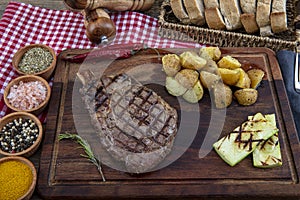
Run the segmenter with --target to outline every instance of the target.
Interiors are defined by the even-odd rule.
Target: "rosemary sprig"
[[[80,136],[76,134],[73,134],[66,132],[67,133],[59,134],[58,138],[59,140],[66,139],[71,139],[78,143],[84,150],[86,154],[87,155],[81,154],[80,154],[81,156],[86,158],[96,166],[101,176],[103,181],[105,182],[106,180],[102,171],[101,164],[100,160],[96,158],[90,146],[86,140],[85,140]]]

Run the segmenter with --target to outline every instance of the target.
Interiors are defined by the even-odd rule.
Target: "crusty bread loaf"
[[[226,28],[222,15],[219,9],[220,8],[214,7],[212,8],[205,8],[205,16],[206,22],[209,28],[214,29],[221,30],[225,30]]]
[[[240,18],[241,12],[238,0],[220,0],[220,10],[224,18],[224,20],[226,27],[227,30],[235,30],[241,28],[242,26]]]
[[[246,31],[246,32],[250,34],[255,33],[259,31],[259,28],[257,24],[255,14],[253,13],[243,13],[241,16],[241,22],[243,26]]]
[[[190,20],[193,24],[201,26],[205,24],[204,7],[204,5],[202,0],[183,0],[184,5],[188,14]]]
[[[284,12],[272,12],[270,17],[271,23],[271,27],[273,32],[276,33],[282,32],[287,30],[287,20],[286,13]]]
[[[273,0],[272,3],[272,8],[271,12],[286,12],[286,0]]]
[[[173,12],[176,17],[184,24],[189,24],[190,22],[190,20],[188,14],[185,9],[182,0],[170,0],[170,4]]]
[[[242,12],[245,13],[256,13],[256,0],[240,0],[240,4]]]
[[[219,0],[203,0],[205,8],[212,8],[216,7],[219,8]]]
[[[264,27],[270,25],[270,20],[271,4],[271,0],[257,0],[256,20],[259,27]]]

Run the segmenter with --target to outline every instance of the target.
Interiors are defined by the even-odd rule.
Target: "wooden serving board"
[[[62,60],[62,56],[69,55],[76,55],[91,50],[66,50],[59,55],[54,80],[45,134],[42,149],[37,189],[40,195],[46,199],[91,199],[140,198],[203,198],[214,197],[229,198],[266,197],[273,198],[300,197],[299,174],[300,169],[299,150],[299,143],[280,70],[274,52],[266,48],[221,48],[222,55],[231,55],[239,60],[244,68],[259,67],[265,71],[266,75],[259,89],[259,98],[255,105],[246,107],[238,105],[235,101],[226,111],[225,124],[221,127],[222,133],[217,138],[227,134],[242,123],[247,120],[247,116],[260,112],[264,114],[276,113],[277,127],[280,129],[279,135],[283,160],[283,166],[270,169],[261,169],[253,167],[250,155],[233,168],[228,165],[210,148],[207,149],[207,155],[200,158],[199,151],[203,143],[212,119],[210,98],[207,91],[197,106],[199,110],[195,111],[193,105],[188,104],[180,105],[178,99],[169,95],[163,87],[165,76],[161,69],[161,56],[168,52],[179,53],[188,49],[165,49],[157,51],[151,50],[146,50],[128,59],[112,61],[101,59],[81,64],[70,63]],[[81,113],[74,110],[84,107],[79,96],[73,95],[81,88],[76,77],[77,72],[88,67],[96,74],[125,72],[134,74],[140,82],[148,85],[168,102],[178,110],[179,116],[183,116],[182,112],[200,112],[200,118],[196,120],[190,120],[181,119],[180,123],[181,131],[178,137],[188,138],[190,145],[173,163],[161,169],[143,174],[135,175],[113,169],[107,166],[102,166],[107,181],[103,182],[95,166],[85,158],[79,156],[85,152],[74,141],[68,140],[58,141],[58,135],[65,132],[76,133],[78,129],[90,131],[93,136],[93,130],[87,112],[83,108]],[[189,127],[196,124],[198,128],[194,136]],[[74,120],[81,114],[86,117],[81,117],[83,121]],[[175,142],[174,149],[181,149],[180,145]],[[198,49],[189,49],[193,51],[198,51]]]

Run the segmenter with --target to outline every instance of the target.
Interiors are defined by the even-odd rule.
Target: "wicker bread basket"
[[[169,0],[164,0],[161,6],[161,9],[159,17],[159,36],[166,38],[180,40],[190,42],[197,42],[201,44],[205,44],[214,45],[221,47],[266,47],[276,51],[284,49],[289,50],[294,50],[297,46],[297,37],[295,25],[296,17],[296,7],[298,0],[287,0],[286,5],[287,14],[288,30],[279,34],[275,34],[270,37],[263,37],[258,35],[251,35],[242,30],[238,32],[218,30],[214,30],[207,27],[207,25],[201,27],[193,25],[185,25],[181,23],[175,16],[172,11]]]

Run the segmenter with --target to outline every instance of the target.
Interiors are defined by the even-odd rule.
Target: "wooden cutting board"
[[[209,94],[206,92],[203,99],[198,104],[200,115],[199,120],[181,120],[181,134],[191,142],[186,151],[179,155],[175,162],[159,170],[139,175],[134,175],[113,169],[107,166],[102,166],[107,181],[103,182],[95,166],[86,159],[79,155],[85,153],[74,141],[68,140],[57,141],[58,134],[66,132],[77,133],[77,128],[93,132],[87,113],[84,108],[81,113],[74,110],[84,107],[79,96],[73,96],[80,88],[76,76],[79,69],[91,68],[94,74],[127,72],[135,74],[141,83],[146,84],[177,109],[179,114],[185,112],[195,112],[193,105],[186,104],[179,106],[177,98],[169,96],[163,87],[165,76],[161,69],[161,56],[168,52],[179,53],[188,49],[166,49],[158,51],[147,50],[127,59],[113,61],[102,59],[81,64],[70,63],[62,60],[63,55],[76,55],[91,50],[66,50],[59,55],[52,89],[52,93],[42,149],[37,189],[40,195],[46,199],[84,199],[147,198],[182,198],[186,197],[195,198],[217,197],[226,198],[267,197],[271,198],[300,197],[299,174],[300,167],[299,156],[299,143],[280,70],[274,52],[266,48],[221,48],[222,55],[231,55],[239,60],[245,68],[258,67],[267,72],[262,84],[259,88],[259,98],[255,105],[246,107],[238,105],[235,101],[226,111],[225,122],[220,137],[225,135],[248,119],[247,116],[260,112],[264,114],[275,113],[278,127],[280,130],[279,135],[283,160],[283,166],[270,169],[261,169],[253,167],[250,155],[234,167],[230,167],[217,155],[215,151],[209,148],[206,156],[199,158],[199,150],[208,131],[208,127],[213,119],[211,119]],[[189,126],[195,124],[199,127],[195,135],[189,132]],[[87,117],[82,122],[74,119],[80,114]],[[174,149],[179,148],[175,141]],[[199,49],[189,49],[197,52]]]

